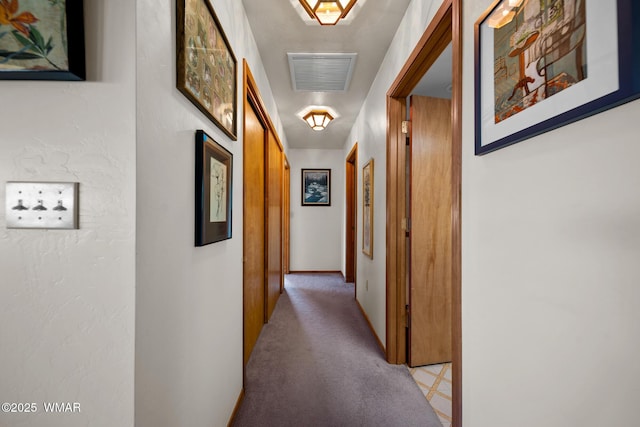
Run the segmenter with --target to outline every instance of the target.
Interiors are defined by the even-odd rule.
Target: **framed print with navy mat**
[[[501,0],[494,2],[475,24],[475,155],[485,154],[612,108],[640,97],[640,3],[636,0]]]

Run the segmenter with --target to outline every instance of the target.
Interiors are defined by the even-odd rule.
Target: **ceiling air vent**
[[[355,64],[357,53],[287,53],[293,87],[294,91],[306,91],[323,92],[346,91],[349,85]]]

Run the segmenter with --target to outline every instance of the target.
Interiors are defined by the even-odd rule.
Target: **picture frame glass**
[[[236,141],[237,115],[237,62],[226,36],[212,7],[208,0],[178,0],[177,61],[177,88],[217,126],[232,139]]]
[[[0,79],[21,80],[85,80],[85,72],[83,9],[81,0],[7,0],[0,3],[0,15],[5,17],[0,22]]]
[[[302,192],[301,196],[302,202],[302,206],[330,206],[331,202],[331,169],[302,169],[301,174],[301,184]]]
[[[219,159],[212,155],[209,158],[210,180],[209,192],[210,206],[209,222],[214,223],[227,221],[227,216],[228,192],[226,187],[226,183],[228,179],[228,169],[226,162]]]
[[[494,3],[476,23],[476,154],[482,154],[522,140],[612,107],[630,98],[633,94],[625,74],[629,66],[622,58],[630,53],[623,29],[630,23],[620,17],[624,15],[621,8],[630,7],[629,0],[502,0]]]
[[[232,238],[232,183],[233,155],[203,131],[199,129],[196,133],[195,201],[195,245],[200,246]]]
[[[374,189],[373,182],[373,176],[374,160],[370,159],[363,167],[363,234],[362,249],[363,253],[373,259],[373,217],[374,213],[373,204]]]

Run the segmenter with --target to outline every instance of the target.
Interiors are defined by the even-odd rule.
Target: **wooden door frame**
[[[283,197],[284,195],[283,218],[283,274],[289,274],[290,270],[290,165],[286,154],[283,154],[284,162]],[[280,292],[284,292],[284,281]]]
[[[452,43],[453,54],[452,73],[452,146],[451,150],[452,174],[452,346],[453,353],[452,374],[452,414],[454,427],[462,427],[461,336],[461,234],[460,211],[461,207],[462,83],[462,0],[445,0],[430,23],[387,93],[387,205],[386,248],[387,252],[386,269],[386,352],[388,362],[396,364],[406,363],[406,268],[407,256],[405,243],[406,227],[406,184],[405,180],[406,162],[406,147],[405,136],[402,132],[402,123],[406,118],[406,98],[448,45]]]
[[[345,233],[345,280],[349,282],[350,276],[347,274],[350,263],[353,269],[354,297],[356,294],[357,279],[357,216],[358,164],[358,143],[356,142],[350,151],[346,158],[345,165],[345,173],[348,175],[350,167],[353,167],[353,182],[350,182],[348,176],[345,179],[346,212]],[[350,237],[353,244],[354,245],[350,245]],[[350,204],[352,207],[350,212],[349,208]],[[352,230],[349,229],[351,225]]]

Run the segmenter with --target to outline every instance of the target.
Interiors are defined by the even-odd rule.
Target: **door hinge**
[[[401,123],[402,133],[405,134],[409,134],[409,131],[410,121],[402,121]]]
[[[409,305],[406,305],[405,308],[405,324],[404,326],[408,328],[410,327],[410,312]]]

